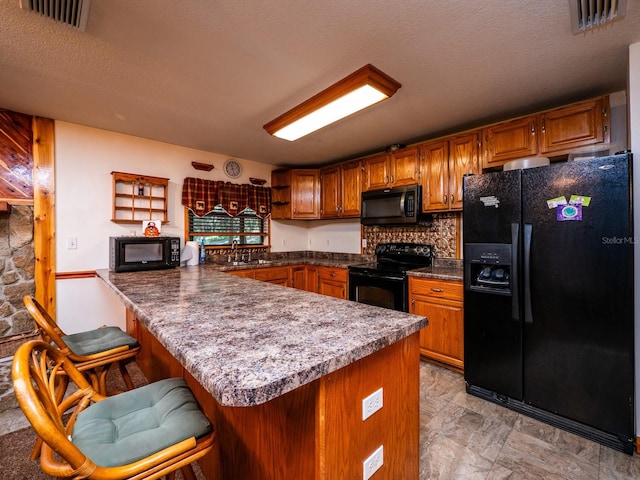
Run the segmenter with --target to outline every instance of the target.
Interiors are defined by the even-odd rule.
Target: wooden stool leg
[[[192,467],[190,463],[184,467],[180,470],[184,479],[185,480],[196,480],[196,477]]]
[[[69,382],[69,378],[66,374],[57,376],[55,380],[57,383],[55,397],[58,404],[62,401],[68,387]],[[42,441],[40,437],[38,437],[35,442],[34,446],[30,455],[30,460],[34,461],[38,459],[40,456],[42,445]]]
[[[128,390],[132,390],[135,388],[132,381],[130,376],[126,367],[125,361],[119,361],[118,364],[119,369],[125,384]]]

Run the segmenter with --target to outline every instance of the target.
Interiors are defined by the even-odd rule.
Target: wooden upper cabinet
[[[536,155],[538,152],[538,148],[536,136],[537,130],[537,115],[529,116],[487,127],[483,129],[482,133],[484,145],[484,149],[483,168],[489,168],[502,165],[507,161],[519,158]]]
[[[389,158],[390,165],[389,169],[390,173],[390,186],[398,186],[410,185],[418,183],[419,146],[413,146],[396,151],[391,154]]]
[[[426,143],[421,146],[422,158],[421,167],[422,199],[422,209],[424,212],[448,210],[448,172],[449,144],[449,140],[440,140]]]
[[[480,132],[476,132],[454,137],[449,141],[449,210],[462,210],[463,190],[463,176],[469,174],[476,174],[480,172],[479,160],[480,138]]]
[[[327,167],[320,170],[320,186],[321,198],[320,213],[322,218],[333,218],[338,217],[340,213],[341,189],[341,177],[340,179],[341,168],[337,165],[335,166]]]
[[[341,191],[342,197],[341,202],[340,213],[342,217],[360,217],[361,207],[362,179],[362,162],[359,160],[347,163],[341,165]]]
[[[390,178],[388,154],[384,153],[363,159],[364,173],[364,191],[387,188],[389,185]]]
[[[321,198],[321,218],[331,218],[360,217],[360,212],[362,185],[362,162],[359,160],[347,163],[324,168],[320,170]]]
[[[419,150],[418,146],[413,146],[393,152],[392,154],[381,154],[363,159],[364,171],[364,191],[415,184],[419,182]]]
[[[319,176],[319,170],[311,169],[301,169],[297,170],[285,169],[272,170],[272,219],[314,219],[319,218],[320,191]]]
[[[320,217],[319,212],[320,195],[319,170],[311,169],[302,169],[298,170],[292,170],[291,200],[292,212],[291,219],[316,219]]]
[[[548,111],[540,114],[540,132],[539,141],[541,154],[556,152],[599,143],[610,143],[610,135],[609,96],[593,100],[581,102],[569,106]]]
[[[422,159],[421,166],[421,181],[423,188],[422,194],[423,198],[422,206],[423,212],[447,211],[462,210],[462,179],[465,174],[479,173],[479,149],[480,141],[478,131],[466,134],[425,143],[420,146]]]
[[[574,149],[590,145],[610,143],[610,124],[609,95],[545,111],[536,114],[483,128],[482,139],[484,143],[483,168],[499,167],[508,161],[529,156],[557,156],[571,153]]]

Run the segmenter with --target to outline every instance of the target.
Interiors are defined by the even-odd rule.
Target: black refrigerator
[[[635,426],[634,415],[633,230],[632,226],[631,155],[625,154],[465,177],[463,215],[464,265],[464,337],[465,379],[468,392],[624,452],[632,453]]]

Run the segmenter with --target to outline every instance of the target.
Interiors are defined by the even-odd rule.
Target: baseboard
[[[548,424],[583,437],[595,442],[630,455],[633,455],[634,444],[633,437],[624,440],[613,434],[599,430],[589,426],[552,413],[538,408],[518,400],[513,399],[496,393],[477,386],[467,384],[467,393],[471,394]],[[636,441],[636,449],[639,442]]]

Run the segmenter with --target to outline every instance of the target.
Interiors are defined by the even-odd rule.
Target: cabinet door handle
[[[332,277],[336,277],[336,274],[333,272],[331,272],[330,275]]]
[[[544,117],[542,120],[541,127],[541,131],[542,133],[546,133],[546,120]]]
[[[446,206],[447,202],[447,195],[444,195],[443,200],[443,204],[445,204]]]
[[[437,288],[433,287],[432,286],[431,291],[438,293],[440,293],[444,292],[444,290],[440,288]]]
[[[451,194],[451,204],[455,203],[454,202],[454,194]]]
[[[391,182],[393,185],[394,181],[394,175],[391,175]]]
[[[534,135],[535,133],[535,126],[534,122],[531,122],[531,134]]]
[[[412,298],[411,303],[412,310],[415,309],[415,299],[413,299]]]
[[[385,184],[388,184],[389,182],[389,176],[385,176]]]

